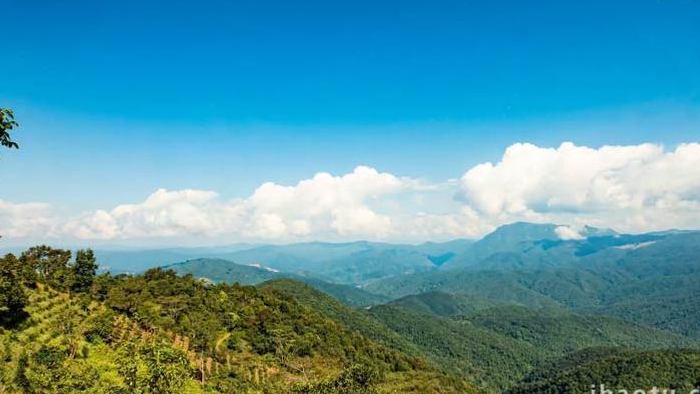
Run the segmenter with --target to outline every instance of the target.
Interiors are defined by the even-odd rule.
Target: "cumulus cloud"
[[[563,224],[555,230],[561,239],[580,239],[584,224],[633,232],[674,228],[697,228],[700,223],[700,143],[681,144],[672,150],[653,144],[593,148],[564,143],[554,149],[530,144],[514,144],[507,148],[498,162],[478,164],[467,170],[459,180],[451,180],[435,185],[361,166],[346,174],[336,175],[320,172],[293,185],[283,185],[271,182],[263,183],[247,197],[229,200],[211,190],[157,190],[140,202],[120,205],[57,221],[49,205],[40,203],[11,203],[0,200],[0,235],[10,238],[34,237],[40,239],[50,236],[91,240],[170,239],[215,239],[223,242],[254,241],[346,240],[355,239],[412,241],[481,236],[499,225],[520,220]]]
[[[563,240],[579,240],[585,238],[579,231],[570,226],[558,226],[555,228],[555,232],[558,237]]]
[[[44,203],[16,203],[0,200],[0,236],[11,238],[25,238],[35,236],[45,236],[50,233],[54,223],[51,213],[51,209],[49,205]]]
[[[202,236],[214,236],[227,235],[241,239],[263,239],[284,240],[323,236],[384,238],[391,234],[393,227],[392,217],[375,211],[371,206],[373,201],[403,192],[420,189],[420,182],[407,178],[402,178],[360,165],[353,172],[340,176],[334,176],[328,173],[319,173],[292,186],[285,186],[270,182],[262,184],[246,199],[224,201],[215,192],[196,190],[171,191],[159,189],[139,204],[120,205],[109,211],[100,210],[71,221],[64,226],[63,230],[79,238],[91,239],[139,238],[189,235]]]
[[[265,238],[270,235],[289,234],[303,236],[324,231],[344,236],[358,236],[367,235],[380,238],[389,234],[392,226],[392,217],[378,213],[368,205],[375,200],[413,189],[418,183],[414,180],[380,172],[375,169],[359,165],[352,173],[337,177],[327,173],[318,173],[313,178],[301,181],[296,186],[284,186],[271,183],[266,183],[259,187],[244,204],[251,217],[255,234]]]
[[[160,188],[141,203],[120,205],[109,211],[99,210],[95,212],[70,221],[61,230],[78,238],[91,239],[138,238],[171,236],[187,234],[204,235],[215,232],[220,228],[222,217],[229,214],[227,207],[220,206],[217,200],[218,194],[210,191],[191,190],[169,191]]]
[[[566,142],[555,148],[544,148],[529,144],[515,144],[507,148],[500,162],[479,164],[466,172],[461,179],[461,198],[483,216],[505,220],[513,217],[536,218],[542,220],[565,218],[590,221],[594,224],[604,224],[634,230],[698,224],[700,201],[700,143],[680,144],[675,150],[667,151],[661,146],[652,144],[625,146],[605,146],[595,149]]]

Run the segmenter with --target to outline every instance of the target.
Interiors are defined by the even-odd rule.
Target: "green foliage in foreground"
[[[10,131],[11,131],[19,125],[15,120],[14,116],[14,112],[10,109],[0,108],[0,146],[11,148],[19,148],[18,144],[11,139]]]
[[[0,260],[0,323],[5,323],[15,317],[20,315],[27,301],[27,297],[22,284],[22,279],[16,269],[18,262],[14,256],[10,255]]]
[[[293,388],[293,393],[304,394],[325,394],[336,393],[359,394],[371,394],[377,392],[372,388],[380,378],[377,371],[362,365],[354,365],[343,371],[337,376],[320,382],[300,384]]]
[[[349,330],[342,323],[325,317],[273,288],[220,284],[213,285],[195,279],[191,276],[178,276],[172,271],[153,269],[140,276],[100,276],[93,286],[93,293],[110,308],[133,319],[146,327],[158,327],[187,339],[189,348],[195,353],[211,360],[213,372],[207,376],[207,387],[224,392],[231,390],[283,390],[290,381],[298,381],[310,388],[317,387],[314,382],[324,382],[353,365],[361,365],[379,373],[401,373],[414,370],[434,373],[422,359],[383,346],[360,334]]]
[[[346,392],[367,393],[413,392],[444,393],[475,392],[463,379],[449,376],[433,368],[421,357],[390,348],[298,302],[294,298],[271,287],[213,284],[167,270],[154,269],[138,276],[121,275],[114,277],[107,274],[93,277],[94,259],[90,252],[80,252],[75,263],[69,263],[70,253],[41,246],[22,255],[32,269],[26,272],[9,256],[3,259],[3,266],[17,279],[12,285],[27,296],[24,319],[0,329],[0,356],[3,361],[0,392],[187,393],[270,393],[287,392],[293,387],[300,392],[342,393]],[[59,278],[70,278],[58,292],[53,286]]]
[[[216,358],[220,362],[224,362],[224,354],[216,351],[224,349],[231,351],[271,357],[280,363],[291,362],[299,357],[332,357],[345,364],[365,360],[374,363],[381,369],[393,369],[397,364],[409,368],[419,363],[399,353],[376,345],[359,335],[347,331],[334,321],[324,318],[274,289],[225,284],[209,285],[190,276],[178,276],[172,271],[153,269],[140,276],[100,277],[96,284],[95,289],[107,306],[147,326],[157,327],[175,332],[190,339],[190,344],[194,350]]]
[[[28,318],[11,329],[0,328],[0,355],[3,365],[0,375],[0,392],[51,393],[87,392],[92,393],[121,393],[178,392],[194,382],[194,372],[183,351],[174,347],[165,337],[153,335],[146,336],[134,325],[123,319],[118,319],[115,314],[98,303],[79,297],[71,297],[40,285],[34,289],[27,289],[28,301],[26,308]],[[171,362],[174,358],[180,362]]]

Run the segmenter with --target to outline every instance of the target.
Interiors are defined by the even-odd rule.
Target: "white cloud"
[[[570,226],[558,226],[555,228],[555,232],[558,237],[563,240],[579,240],[585,238],[579,231]]]
[[[51,215],[51,210],[49,204],[39,203],[16,203],[0,200],[0,236],[8,238],[25,238],[35,236],[48,236],[53,225],[53,219]]]
[[[70,221],[63,227],[64,231],[78,238],[89,239],[115,239],[160,237],[192,235],[197,236],[228,236],[235,239],[289,240],[324,237],[357,238],[383,238],[391,235],[393,228],[392,217],[373,210],[371,206],[373,201],[421,188],[421,184],[413,179],[402,178],[367,167],[359,166],[353,172],[340,176],[320,173],[293,186],[286,186],[268,182],[258,187],[250,197],[242,200],[222,201],[215,192],[194,190],[169,191],[161,189],[153,193],[143,203],[121,205],[109,211],[101,210]]]
[[[564,143],[557,148],[544,148],[529,144],[515,144],[509,147],[498,164],[484,163],[471,168],[461,179],[461,197],[484,217],[506,222],[509,218],[534,218],[538,220],[571,222],[583,220],[592,224],[609,226],[634,231],[672,227],[698,226],[700,222],[700,143],[681,144],[674,151],[665,151],[662,146],[651,144],[624,146],[604,146],[598,149]]]
[[[120,205],[109,211],[99,210],[95,212],[70,221],[63,227],[63,231],[78,238],[85,239],[143,238],[154,237],[162,237],[191,234],[198,235],[205,235],[216,232],[222,225],[221,221],[230,217],[232,213],[228,207],[221,206],[217,200],[218,196],[215,192],[195,190],[168,191],[160,188],[141,203]]]
[[[318,173],[313,178],[300,181],[296,186],[284,186],[271,183],[266,183],[259,187],[244,203],[259,237],[276,237],[286,234],[298,236],[328,233],[349,237],[368,236],[378,239],[385,236],[391,231],[392,219],[375,211],[370,206],[373,200],[390,196],[413,189],[418,184],[415,180],[397,177],[388,173],[381,173],[371,167],[359,166],[351,173],[338,177],[327,173]]]
[[[556,233],[563,239],[581,238],[579,230],[586,224],[633,232],[673,228],[698,228],[700,224],[700,143],[683,144],[670,151],[653,144],[591,148],[563,142],[558,148],[545,148],[530,144],[515,144],[508,147],[499,162],[478,164],[465,172],[461,179],[428,185],[413,178],[401,177],[361,165],[343,176],[321,172],[294,185],[263,183],[246,198],[226,200],[213,191],[195,190],[157,190],[141,202],[94,211],[58,221],[48,204],[36,203],[17,204],[0,200],[0,234],[8,238],[32,238],[41,240],[51,236],[66,239],[105,240],[161,239],[182,240],[207,239],[219,242],[260,241],[342,240],[359,239],[406,241],[434,240],[480,236],[501,224],[519,220],[560,223]]]

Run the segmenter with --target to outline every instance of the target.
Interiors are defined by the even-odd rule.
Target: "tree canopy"
[[[19,145],[11,139],[10,131],[19,126],[15,120],[13,110],[4,108],[0,108],[0,145],[9,148],[19,148]]]

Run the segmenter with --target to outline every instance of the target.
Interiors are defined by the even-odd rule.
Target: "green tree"
[[[380,379],[380,373],[371,367],[360,364],[355,364],[341,372],[337,377],[327,380],[319,382],[298,385],[291,390],[298,394],[368,394],[376,393],[375,385]]]
[[[0,108],[0,145],[9,148],[13,148],[18,149],[19,147],[17,143],[12,140],[9,132],[14,128],[18,126],[18,123],[14,119],[14,113],[11,109]]]
[[[73,264],[72,269],[73,273],[72,278],[71,290],[77,292],[86,292],[90,290],[96,275],[96,271],[98,266],[93,252],[91,249],[77,250],[75,263]]]
[[[65,289],[70,282],[70,276],[72,273],[68,264],[72,255],[69,250],[55,249],[45,245],[33,247],[23,253],[20,257],[20,262],[28,267],[27,269],[34,270],[37,276],[37,280],[59,289]]]
[[[143,345],[131,343],[120,349],[121,353],[117,361],[119,372],[131,393],[182,393],[185,382],[193,375],[185,353],[163,343],[150,343]]]
[[[16,267],[14,256],[8,255],[0,260],[0,323],[16,320],[21,317],[24,307],[27,301],[27,297],[24,291],[21,280],[17,274]]]
[[[0,259],[0,265],[4,265],[5,269],[13,271],[17,278],[21,280],[25,287],[34,288],[36,284],[37,277],[36,272],[33,267],[25,263],[12,254],[8,254],[1,258]]]
[[[11,140],[10,131],[19,125],[15,120],[13,111],[10,109],[0,108],[0,145],[9,148],[18,148],[18,144]]]

